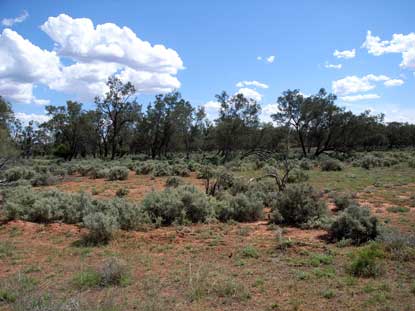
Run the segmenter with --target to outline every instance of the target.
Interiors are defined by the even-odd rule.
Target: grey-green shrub
[[[17,181],[21,179],[30,179],[34,177],[36,173],[35,171],[27,168],[21,167],[13,167],[8,169],[3,173],[7,182],[12,182]]]
[[[127,188],[119,188],[116,192],[116,196],[119,197],[123,197],[127,195],[128,195],[129,191],[129,189]]]
[[[322,171],[341,171],[343,168],[343,166],[341,162],[335,159],[325,159],[327,160],[323,160],[320,165]]]
[[[101,212],[92,213],[87,215],[83,218],[83,223],[85,227],[90,231],[85,237],[85,241],[92,244],[103,244],[107,243],[112,239],[114,231],[119,227],[119,225],[116,218],[110,215],[107,215]]]
[[[168,188],[161,192],[152,192],[145,197],[142,204],[144,210],[155,223],[159,221],[164,225],[169,225],[173,223],[182,224],[188,222],[204,222],[209,218],[214,216],[214,211],[206,195],[192,186],[181,186],[177,188]]]
[[[172,170],[174,175],[179,176],[186,177],[190,176],[190,171],[186,164],[175,164],[174,166],[173,164]]]
[[[302,170],[298,169],[294,169],[290,171],[288,177],[288,183],[299,183],[307,181],[309,178],[309,176]]]
[[[175,176],[171,176],[166,179],[165,187],[171,187],[175,188],[179,186],[184,184],[184,182],[182,178]]]
[[[331,236],[335,241],[339,241],[343,239],[347,239],[351,240],[353,244],[359,244],[364,243],[370,240],[374,240],[379,234],[378,221],[376,217],[372,216],[369,209],[367,208],[356,205],[352,205],[344,210],[331,226],[329,232]]]
[[[302,184],[289,184],[285,190],[279,193],[271,203],[271,222],[276,223],[280,223],[297,226],[301,226],[311,220],[324,216],[327,212],[327,208],[324,202],[320,200],[319,194],[310,186]]]
[[[36,187],[37,186],[48,186],[53,185],[59,182],[59,178],[56,176],[52,175],[49,173],[37,173],[31,180],[31,182],[32,186]]]
[[[244,222],[255,221],[261,219],[263,215],[263,206],[262,199],[258,193],[254,192],[249,196],[242,193],[239,193],[234,196],[230,195],[225,195],[220,201],[225,202],[216,206],[218,218],[222,221],[235,220],[240,222]]]
[[[356,205],[357,203],[354,199],[353,195],[352,194],[348,194],[342,193],[344,194],[340,194],[335,197],[334,202],[337,210],[340,211],[344,210],[350,206],[352,205]]]
[[[128,176],[129,172],[128,168],[121,166],[117,166],[110,168],[108,175],[108,179],[113,181],[114,180],[124,180],[128,179]]]

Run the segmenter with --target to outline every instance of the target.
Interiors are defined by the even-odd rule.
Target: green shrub
[[[410,211],[410,209],[406,207],[396,206],[392,206],[394,207],[388,207],[387,210],[388,212],[395,213],[405,213]]]
[[[250,245],[249,245],[245,247],[241,250],[241,256],[245,258],[259,258],[259,254],[256,248]]]
[[[119,197],[123,197],[127,195],[128,195],[129,191],[129,189],[127,188],[119,188],[116,192],[116,196]]]
[[[129,172],[128,168],[120,166],[118,166],[110,168],[108,176],[109,181],[110,180],[124,180],[128,179],[128,176]]]
[[[100,273],[96,271],[91,269],[87,269],[78,273],[73,277],[72,282],[77,288],[82,289],[97,287],[99,286],[101,282],[101,278]]]
[[[411,168],[415,168],[415,159],[410,159],[408,162],[408,166]]]
[[[235,196],[229,195],[225,195],[222,199],[224,202],[224,204],[219,204],[216,206],[218,218],[222,221],[235,220],[235,221],[244,222],[255,221],[261,219],[263,215],[263,207],[262,200],[258,197],[258,193],[251,193],[249,196],[243,193],[239,193]]]
[[[194,186],[181,186],[177,188],[168,188],[161,192],[152,192],[145,197],[142,204],[144,211],[147,212],[150,218],[154,222],[160,222],[164,225],[169,225],[173,223],[181,224],[189,222],[194,223],[199,222],[203,222],[214,216],[213,208],[207,196],[199,191]]]
[[[380,275],[383,271],[381,263],[379,261],[385,256],[382,250],[377,243],[373,243],[365,247],[352,254],[352,259],[350,264],[346,269],[348,273],[354,276],[363,277],[375,277]]]
[[[54,176],[49,173],[39,173],[41,174],[36,174],[31,180],[31,182],[32,186],[36,187],[37,186],[48,186],[56,184],[60,181],[59,180],[57,176]]]
[[[344,210],[352,205],[356,205],[357,204],[355,200],[354,199],[353,195],[349,194],[340,194],[336,196],[334,202],[337,210],[340,211]]]
[[[97,244],[106,244],[112,239],[114,231],[119,227],[119,225],[116,218],[110,215],[107,215],[101,212],[97,212],[95,213],[89,214],[83,218],[83,222],[85,227],[90,231],[86,237],[85,235],[85,242],[96,245]]]
[[[372,216],[369,209],[356,205],[352,205],[342,212],[340,216],[334,221],[330,228],[329,232],[333,239],[337,241],[345,239],[351,240],[353,244],[360,244],[376,238],[379,233],[378,225],[378,221],[376,217]]]
[[[322,171],[341,171],[343,168],[343,166],[341,162],[337,160],[333,159],[327,159],[323,161],[322,161],[320,165]]]
[[[389,167],[398,164],[399,162],[396,158],[386,157],[382,155],[378,154],[375,154],[371,155],[366,155],[362,158],[358,160],[357,160],[352,164],[355,166],[359,166],[368,170],[373,168],[380,167]]]
[[[182,178],[175,176],[171,176],[166,179],[165,187],[170,187],[177,188],[179,186],[184,184],[184,182]]]
[[[415,257],[415,234],[407,234],[400,232],[397,230],[388,229],[390,230],[383,230],[377,239],[384,249],[390,256],[393,260],[404,261],[412,261]]]
[[[179,176],[186,177],[190,176],[190,171],[186,164],[176,164],[172,166],[173,173],[174,175]]]
[[[100,280],[100,285],[105,287],[108,286],[118,286],[127,285],[129,276],[127,266],[125,262],[119,259],[115,258],[107,259],[99,270]]]
[[[12,182],[17,181],[21,179],[30,179],[34,177],[36,173],[35,171],[22,167],[13,167],[8,169],[3,173],[7,182]]]
[[[290,171],[288,177],[288,183],[299,183],[307,181],[309,178],[309,176],[302,170],[298,169],[294,169]]]
[[[108,169],[102,168],[98,168],[100,169],[95,169],[91,171],[89,175],[91,179],[95,179],[108,178],[110,170]]]
[[[121,199],[114,199],[111,203],[114,209],[116,209],[118,213],[118,217],[117,217],[120,228],[124,230],[138,230],[143,229],[152,222],[146,212],[143,210],[142,206],[130,203],[125,200]]]
[[[318,193],[310,186],[301,184],[295,184],[291,185],[288,185],[286,189],[277,196],[275,198],[271,203],[271,222],[276,223],[281,223],[290,225],[299,226],[306,224],[309,221],[326,215],[327,209],[326,205],[321,201]]]
[[[172,166],[165,162],[160,162],[155,165],[154,165],[153,169],[152,174],[157,177],[162,176],[170,176],[174,174]]]
[[[299,167],[303,170],[309,170],[313,168],[313,164],[310,160],[306,159],[304,159],[300,161]]]

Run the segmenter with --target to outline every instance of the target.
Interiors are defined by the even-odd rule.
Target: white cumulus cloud
[[[50,118],[50,117],[44,114],[35,114],[33,113],[29,114],[22,112],[17,112],[16,114],[15,112],[15,117],[25,124],[29,123],[29,121],[33,121],[41,123],[47,122]]]
[[[236,84],[236,87],[241,88],[247,86],[252,86],[265,89],[267,89],[270,87],[267,84],[263,83],[262,83],[258,81],[252,80],[254,81],[241,81]]]
[[[392,79],[385,75],[379,75],[369,74],[363,77],[353,76],[349,76],[332,82],[332,89],[334,93],[341,96],[361,92],[365,92],[376,88],[376,82],[384,82],[384,86],[397,86],[403,84],[403,80],[396,79]]]
[[[354,58],[356,54],[356,50],[355,49],[349,50],[340,51],[336,49],[332,55],[338,58],[342,58],[349,59]]]
[[[269,63],[273,63],[275,59],[275,57],[276,56],[272,55],[268,57],[267,56],[266,61]]]
[[[352,95],[340,97],[341,100],[347,102],[351,102],[363,100],[379,99],[381,97],[377,94],[360,94],[356,95]]]
[[[24,10],[21,15],[18,16],[14,18],[6,18],[2,19],[2,25],[7,26],[5,27],[10,27],[17,23],[20,23],[27,19],[29,16],[28,12],[25,10]]]
[[[390,87],[396,86],[400,86],[404,84],[404,80],[400,79],[391,79],[384,82],[384,84],[385,86]]]
[[[342,64],[330,64],[326,62],[325,64],[325,68],[334,69],[340,69],[342,68]]]
[[[415,33],[410,33],[406,35],[402,34],[393,34],[391,40],[386,40],[382,41],[380,37],[372,35],[371,31],[367,31],[366,39],[362,46],[367,49],[369,54],[376,56],[378,56],[389,53],[400,53],[402,56],[402,61],[400,65],[403,68],[415,69]]]

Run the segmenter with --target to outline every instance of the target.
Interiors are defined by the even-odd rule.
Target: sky
[[[157,94],[177,90],[194,106],[204,106],[210,119],[214,119],[219,108],[214,96],[224,90],[231,94],[241,93],[258,101],[262,107],[261,120],[270,121],[270,115],[277,111],[276,99],[287,89],[298,89],[305,95],[317,93],[321,87],[338,95],[337,104],[356,113],[368,110],[375,114],[385,113],[385,120],[415,123],[415,0],[388,1],[384,0],[271,1],[251,0],[170,1],[44,0],[0,0],[0,94],[11,102],[17,117],[26,122],[31,119],[45,122],[45,105],[64,105],[67,100],[79,100],[87,110],[94,107],[93,100],[95,96],[105,94],[107,78],[113,74],[125,82],[130,81],[136,86],[138,101],[145,107]]]

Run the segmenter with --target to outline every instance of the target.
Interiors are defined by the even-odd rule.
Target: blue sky
[[[176,88],[195,106],[205,105],[211,119],[217,106],[214,95],[224,90],[232,94],[240,92],[259,100],[263,108],[262,120],[269,120],[269,115],[276,110],[275,101],[284,90],[298,88],[305,94],[313,94],[323,87],[339,96],[338,104],[356,112],[369,109],[376,113],[385,112],[387,121],[395,120],[411,122],[415,121],[415,1],[252,1],[44,1],[0,0],[0,94],[12,102],[14,109],[22,119],[43,119],[44,104],[63,105],[67,99],[77,99],[85,103],[86,107],[92,108],[92,94],[103,92],[106,74],[116,74],[133,82],[139,90],[138,100],[145,106],[158,91],[166,92]],[[110,27],[99,27],[107,23],[112,23]]]

